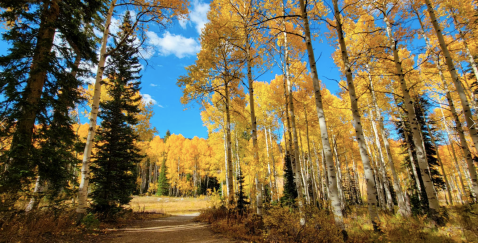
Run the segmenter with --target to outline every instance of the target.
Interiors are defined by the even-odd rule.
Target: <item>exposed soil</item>
[[[109,233],[97,239],[100,242],[111,242],[120,243],[137,242],[141,243],[156,242],[204,242],[202,243],[236,242],[228,239],[221,235],[212,232],[207,224],[195,222],[193,220],[196,214],[191,214],[187,215],[180,215],[157,219],[143,221],[138,220],[123,228],[115,229],[108,229]]]

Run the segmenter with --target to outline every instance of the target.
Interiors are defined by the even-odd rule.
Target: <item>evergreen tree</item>
[[[161,170],[158,179],[158,184],[157,195],[160,196],[165,196],[169,195],[169,181],[167,177],[167,172],[166,159],[163,159],[162,165],[161,166]]]
[[[4,23],[8,23],[8,30],[2,34],[2,39],[11,44],[6,55],[0,57],[0,91],[2,98],[0,105],[2,125],[0,129],[0,140],[11,140],[11,147],[1,155],[0,182],[0,190],[4,203],[0,206],[0,210],[8,210],[13,204],[18,196],[17,192],[29,189],[30,182],[35,176],[35,172],[56,189],[66,181],[61,177],[67,174],[65,162],[72,160],[68,151],[72,149],[72,121],[68,116],[68,111],[80,101],[78,87],[81,83],[76,77],[85,75],[86,71],[78,69],[75,59],[87,61],[96,61],[96,56],[93,43],[87,32],[86,23],[91,23],[98,14],[105,1],[99,0],[64,0],[32,1],[20,0],[18,1],[0,1],[0,18]],[[41,146],[33,146],[40,142]]]
[[[294,179],[294,174],[292,169],[292,165],[291,161],[290,156],[287,152],[285,158],[284,175],[284,193],[283,197],[280,198],[282,204],[286,205],[293,206],[298,195]]]
[[[445,187],[444,179],[438,170],[439,163],[437,157],[437,152],[431,141],[431,135],[437,138],[436,134],[431,134],[428,132],[427,125],[428,110],[430,106],[430,103],[422,97],[418,97],[414,103],[415,105],[415,111],[421,131],[425,147],[426,156],[430,171],[432,181],[436,190],[443,190]],[[417,176],[422,189],[420,197],[418,195],[418,190],[415,177],[412,171],[412,161],[407,150],[408,148],[406,144],[402,144],[405,156],[404,166],[407,167],[410,174],[411,181],[409,181],[410,188],[412,189],[410,198],[412,209],[415,213],[425,212],[428,211],[428,202],[426,193],[424,189],[424,185],[421,176]],[[406,129],[408,137],[408,141],[412,141],[412,135],[410,131],[410,127],[407,120],[406,114],[403,116],[405,120],[396,123],[399,135],[403,138],[405,138],[405,133],[403,130],[403,126]],[[414,163],[416,168],[418,168],[416,152],[414,144],[412,142],[410,145]],[[434,133],[435,129],[431,129],[431,132]],[[429,124],[433,124],[433,122],[428,121]]]
[[[247,200],[247,196],[244,193],[243,185],[244,183],[244,177],[242,174],[241,170],[239,170],[239,172],[237,176],[238,190],[236,194],[237,198],[236,207],[242,215],[242,212],[243,214],[245,210],[247,205],[251,203],[245,200]]]
[[[105,72],[109,78],[106,82],[106,87],[112,100],[100,103],[101,111],[99,117],[103,120],[97,136],[95,161],[92,167],[94,190],[91,195],[93,202],[93,211],[98,212],[106,216],[111,216],[120,211],[123,205],[128,204],[131,200],[135,185],[136,176],[134,172],[137,165],[143,157],[140,153],[140,149],[136,147],[135,142],[138,138],[132,127],[138,123],[135,115],[139,113],[139,104],[141,97],[137,95],[139,91],[140,79],[139,73],[141,69],[138,58],[138,48],[135,44],[135,35],[130,35],[124,43],[118,43],[127,33],[132,31],[129,12],[125,13],[118,37],[113,40],[117,50],[110,57]]]

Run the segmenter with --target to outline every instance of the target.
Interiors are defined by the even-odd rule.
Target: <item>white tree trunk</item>
[[[379,124],[382,140],[384,144],[387,155],[389,165],[388,166],[391,171],[393,182],[393,186],[394,190],[397,195],[398,206],[399,208],[399,212],[402,216],[409,217],[411,214],[411,209],[407,206],[406,199],[402,190],[399,179],[396,172],[394,163],[390,148],[390,144],[389,144],[387,135],[386,135],[384,123],[383,118],[380,111],[374,89],[372,79],[371,70],[368,64],[366,66],[368,74],[369,79],[373,105]]]
[[[328,195],[331,200],[331,204],[333,211],[336,225],[345,231],[345,226],[343,220],[343,214],[341,208],[341,200],[338,194],[335,173],[336,175],[332,154],[326,122],[325,115],[323,108],[322,98],[320,85],[317,72],[316,63],[313,50],[308,18],[306,6],[304,0],[300,0],[301,18],[303,22],[303,28],[305,36],[305,43],[307,48],[308,58],[314,88],[315,100],[322,142],[322,146],[327,167],[328,173],[328,189],[329,193]]]
[[[336,29],[338,36],[340,49],[345,70],[344,71],[347,81],[347,85],[351,103],[351,107],[356,135],[356,139],[358,144],[365,175],[367,179],[367,198],[369,215],[374,226],[374,230],[378,230],[377,222],[380,220],[377,210],[377,203],[376,201],[377,189],[373,179],[373,174],[370,162],[370,158],[367,153],[361,120],[361,116],[358,107],[358,99],[355,92],[355,88],[352,73],[352,65],[349,61],[341,20],[340,13],[338,6],[337,0],[333,0],[334,14],[336,21]]]
[[[98,65],[95,82],[93,100],[90,114],[88,134],[84,151],[84,155],[82,163],[81,178],[78,195],[78,205],[76,211],[78,220],[82,219],[86,212],[90,173],[89,168],[91,160],[91,154],[94,142],[96,132],[97,118],[101,93],[103,74],[105,67],[107,42],[109,35],[109,28],[111,24],[111,19],[115,8],[116,0],[112,0],[106,17],[105,22],[100,53],[100,59]]]
[[[404,100],[404,104],[406,108],[414,143],[420,172],[419,174],[422,178],[428,200],[430,212],[433,216],[439,208],[439,205],[437,197],[434,190],[433,184],[428,172],[428,164],[426,158],[426,153],[423,145],[423,141],[420,134],[420,131],[414,108],[413,102],[410,96],[409,90],[406,82],[397,48],[397,41],[393,37],[391,25],[386,14],[384,16],[384,21],[386,24],[387,34],[389,38],[389,45],[393,52],[393,56],[396,69],[397,75]]]
[[[470,104],[467,98],[464,90],[453,62],[453,60],[446,44],[440,27],[435,15],[435,10],[431,4],[430,0],[425,0],[430,18],[437,37],[442,51],[445,58],[445,62],[447,66],[450,73],[451,77],[459,96],[462,106],[462,108],[469,131],[471,137],[476,149],[478,149],[478,136],[473,118],[471,113]]]

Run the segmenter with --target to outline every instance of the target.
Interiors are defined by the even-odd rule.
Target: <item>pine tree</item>
[[[236,207],[241,215],[242,214],[245,212],[246,208],[247,205],[251,203],[245,200],[247,200],[247,196],[244,193],[244,177],[242,174],[241,170],[239,168],[239,172],[237,175],[238,190],[236,194],[237,198]]]
[[[2,39],[12,44],[6,55],[0,57],[0,91],[2,98],[0,104],[2,125],[0,129],[0,140],[11,139],[11,148],[1,155],[0,193],[5,200],[0,208],[7,210],[12,206],[18,196],[17,191],[28,190],[29,182],[36,176],[35,172],[56,189],[65,182],[64,178],[59,180],[59,175],[66,175],[65,157],[72,157],[67,153],[62,159],[58,159],[59,151],[71,151],[72,139],[71,121],[68,117],[68,111],[81,100],[77,89],[81,83],[75,75],[81,76],[86,72],[79,72],[74,60],[96,61],[94,47],[85,27],[85,23],[91,23],[96,18],[104,1],[92,0],[50,0],[48,1],[0,1],[0,18],[4,23],[8,23],[8,30],[2,34]],[[7,200],[5,195],[13,197]],[[41,142],[41,146],[33,146]]]
[[[140,153],[140,149],[136,147],[135,142],[138,138],[133,128],[138,122],[135,116],[140,112],[138,105],[142,97],[136,95],[139,91],[140,78],[138,74],[141,69],[138,58],[138,48],[135,44],[135,35],[129,36],[124,43],[117,43],[125,35],[131,31],[130,14],[126,12],[118,37],[113,40],[117,50],[111,55],[105,72],[109,78],[105,85],[112,100],[99,103],[102,111],[99,115],[102,121],[96,140],[96,147],[98,151],[95,157],[95,161],[92,167],[94,191],[91,195],[93,202],[93,211],[101,213],[105,217],[109,217],[120,211],[123,205],[127,204],[131,201],[136,179],[135,168],[143,157]]]
[[[294,173],[293,173],[291,160],[289,154],[287,153],[285,157],[284,176],[285,180],[284,181],[284,194],[282,198],[281,196],[281,203],[285,205],[293,206],[298,195],[294,179]]]
[[[163,159],[162,165],[161,166],[161,170],[158,179],[158,184],[157,195],[160,196],[165,196],[169,195],[169,181],[167,177],[167,172],[166,159]]]
[[[439,165],[437,158],[437,152],[431,141],[431,138],[426,125],[426,120],[428,116],[427,110],[431,105],[422,97],[418,97],[414,103],[415,105],[415,111],[418,122],[420,126],[420,131],[422,134],[425,147],[427,161],[430,171],[432,181],[436,190],[440,189],[444,190],[445,184],[444,179],[437,169]],[[410,198],[412,206],[412,212],[417,213],[428,211],[428,202],[422,179],[419,175],[418,180],[422,189],[420,197],[418,194],[418,189],[415,182],[416,180],[414,174],[410,172],[411,181],[409,183],[412,189]],[[406,116],[404,116],[405,121],[401,121],[396,123],[399,135],[404,139],[405,133],[403,127],[407,130],[408,141],[412,141],[412,137]],[[411,172],[412,161],[406,150],[404,151],[405,157],[404,166],[408,168]],[[418,168],[415,148],[414,144],[412,142],[410,145],[415,167]],[[407,150],[407,144],[401,145]]]

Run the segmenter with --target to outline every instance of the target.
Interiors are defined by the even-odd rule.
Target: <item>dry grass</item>
[[[379,232],[374,232],[368,214],[367,207],[352,208],[344,220],[348,237],[346,242],[372,242],[389,243],[393,242],[400,243],[405,242],[409,243],[416,242],[444,243],[453,242],[478,242],[478,205],[458,206],[447,208],[445,225],[435,226],[424,216],[404,218],[398,215],[392,215],[385,213],[380,214]],[[225,234],[232,238],[256,242],[343,242],[340,231],[334,224],[333,216],[325,211],[312,208],[308,208],[306,214],[308,219],[305,227],[300,227],[297,212],[292,212],[287,208],[273,207],[265,211],[262,218],[251,214],[239,217],[230,212],[224,206],[205,210],[201,214],[196,220],[210,223],[214,231]]]
[[[174,197],[160,196],[138,197],[136,195],[130,203],[130,207],[132,208],[134,212],[151,212],[167,214],[174,215],[180,215],[197,213],[207,208],[211,205],[210,198],[206,197],[191,198],[189,197]]]

